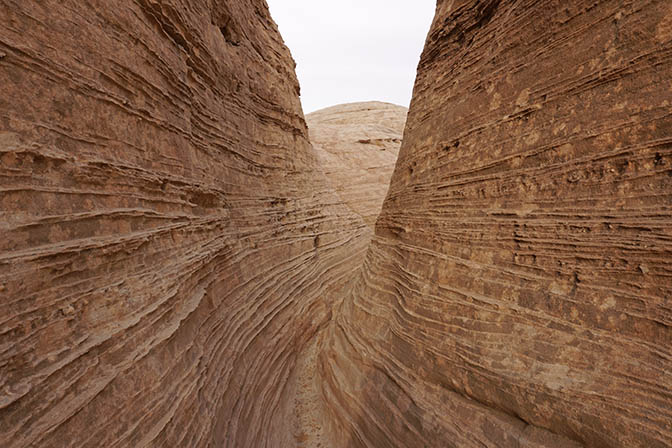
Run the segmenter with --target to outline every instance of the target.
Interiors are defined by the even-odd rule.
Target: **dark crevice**
[[[502,0],[494,0],[489,2],[483,7],[479,11],[477,21],[475,27],[480,28],[488,24],[494,16]]]
[[[232,44],[230,45],[238,46],[240,45],[240,41],[236,39],[230,27],[226,26],[221,26],[219,28],[222,35],[225,39],[227,43]]]
[[[218,4],[213,10],[211,23],[218,27],[227,44],[235,46],[239,46],[241,42],[241,32],[238,23],[234,20],[232,15],[224,5]]]

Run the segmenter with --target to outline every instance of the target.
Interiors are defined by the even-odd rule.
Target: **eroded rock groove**
[[[672,5],[666,0],[440,0],[420,63],[408,120],[405,109],[379,103],[345,105],[308,115],[312,144],[301,107],[294,63],[263,0],[198,0],[40,1],[0,0],[0,445],[4,447],[285,447],[289,446],[378,447],[670,447],[672,443]],[[397,149],[400,155],[387,188]]]

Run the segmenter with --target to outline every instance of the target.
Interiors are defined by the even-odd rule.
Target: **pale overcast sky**
[[[301,97],[305,113],[342,103],[373,100],[389,102],[405,106],[409,105],[417,66],[435,10],[436,0],[267,0],[272,15],[297,64],[297,73],[301,86]]]

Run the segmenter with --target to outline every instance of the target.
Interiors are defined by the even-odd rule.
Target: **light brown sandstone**
[[[531,446],[672,447],[672,85],[672,5],[666,1],[584,1],[440,0],[420,65],[400,155],[362,272],[322,341],[323,394],[342,434],[351,434],[346,446],[527,447]]]
[[[160,0],[78,1],[71,0],[23,1],[0,0],[0,221],[0,447],[222,447],[290,446],[295,443],[293,394],[298,356],[330,314],[325,296],[351,274],[362,254],[368,227],[333,192],[320,169],[301,113],[294,64],[263,1]]]
[[[372,230],[387,192],[400,147],[408,109],[404,107],[382,102],[363,102],[340,105],[328,108],[306,115],[311,141],[316,151],[321,166],[334,187],[336,192],[353,211],[363,217]]]
[[[372,153],[352,151],[351,138],[363,129],[325,127],[313,151],[300,107],[294,66],[263,0],[131,0],[81,2],[0,0],[0,446],[7,447],[289,447],[670,447],[672,442],[672,6],[666,0],[440,0],[421,61],[400,155],[366,258],[374,207],[356,210],[353,193],[365,191],[360,172],[357,190],[347,191],[338,165]],[[371,142],[386,134],[364,127]],[[398,133],[399,120],[384,123]]]

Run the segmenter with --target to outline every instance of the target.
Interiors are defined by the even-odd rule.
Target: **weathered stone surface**
[[[306,116],[311,141],[317,153],[320,164],[338,194],[351,209],[362,217],[372,230],[381,209],[398,155],[408,110],[404,107],[382,102],[363,102],[335,106],[311,113]]]
[[[312,143],[315,148],[318,160],[327,178],[346,205],[367,222],[367,228],[363,234],[357,233],[358,246],[369,241],[373,233],[373,224],[381,208],[382,202],[387,191],[399,148],[407,111],[404,107],[378,102],[368,102],[338,105],[306,115]],[[317,447],[342,446],[346,440],[332,423],[329,407],[330,403],[324,400],[318,357],[323,347],[322,338],[316,334],[312,341],[299,355],[296,368],[297,372],[289,386],[294,398],[294,414],[291,426],[295,428],[297,447]],[[349,279],[343,278],[324,296],[325,304],[337,309],[351,288],[356,276],[352,274]],[[349,258],[349,264],[359,266],[363,261],[365,255],[364,251]]]
[[[307,139],[292,62],[263,1],[149,0],[102,2],[0,0],[0,447],[74,447],[215,446],[665,447],[672,445],[672,11],[669,1],[440,0],[420,67],[400,158],[364,264],[358,272],[375,211],[357,209],[345,187],[335,193]],[[338,162],[321,153],[326,167]]]
[[[322,393],[339,434],[351,434],[346,446],[517,447],[521,446],[672,447],[672,67],[672,4],[667,1],[583,1],[441,0],[422,58],[400,156],[361,276],[321,339]]]
[[[326,181],[307,138],[292,61],[262,0],[244,1],[176,0],[97,1],[49,0],[39,2],[0,0],[0,425],[0,447],[287,446],[295,445],[294,406],[297,357],[329,314],[328,293],[351,274],[365,247],[366,224],[340,201]]]

